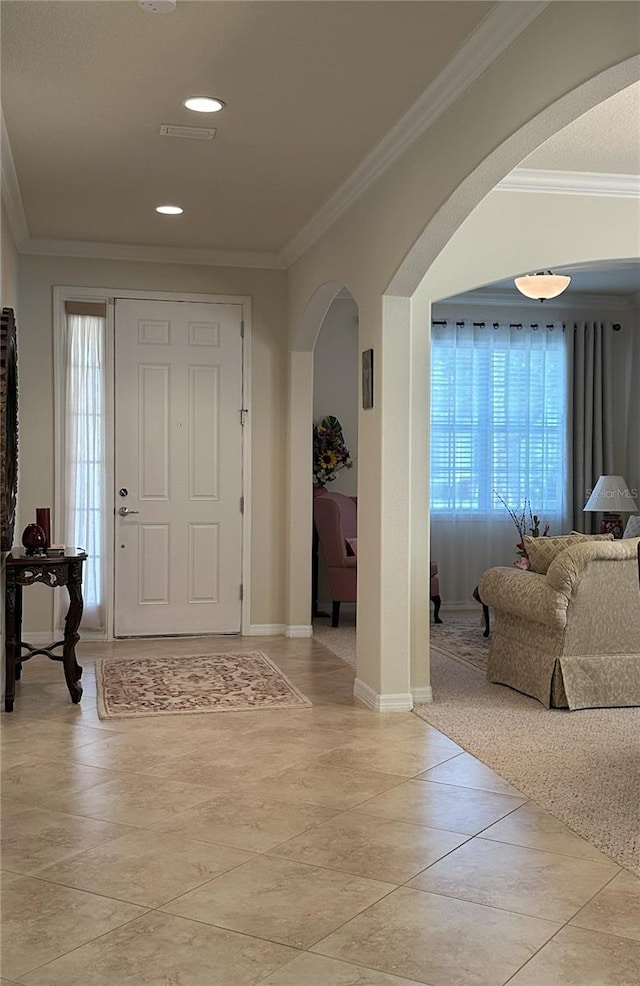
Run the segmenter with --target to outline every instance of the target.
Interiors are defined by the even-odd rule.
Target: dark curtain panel
[[[573,342],[569,366],[569,375],[571,417],[569,438],[571,459],[571,502],[573,530],[587,533],[598,533],[601,515],[583,510],[589,494],[600,476],[614,474],[613,447],[613,413],[612,328],[610,324],[595,322],[584,322],[573,325]]]

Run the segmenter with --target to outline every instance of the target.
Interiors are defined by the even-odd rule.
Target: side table
[[[5,622],[6,635],[5,646],[6,676],[5,711],[12,712],[15,698],[15,681],[20,679],[23,662],[40,653],[53,660],[62,662],[67,685],[73,704],[79,704],[83,690],[80,681],[82,670],[76,661],[75,646],[79,639],[78,629],[83,611],[82,584],[82,566],[87,557],[86,552],[78,548],[58,557],[32,556],[15,549],[6,557]],[[66,586],[69,597],[69,607],[66,615],[63,639],[52,643],[46,647],[34,647],[22,639],[22,588],[40,582],[52,588]],[[62,648],[62,653],[52,653],[57,648]]]

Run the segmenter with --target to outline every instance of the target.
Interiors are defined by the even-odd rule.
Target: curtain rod
[[[432,326],[446,326],[449,324],[445,318],[444,320],[432,320]],[[525,327],[523,323],[509,323],[509,328],[514,328],[520,331]],[[486,328],[488,323],[483,321],[475,322],[469,323],[474,327]],[[622,327],[621,323],[613,323],[611,327],[616,332],[621,331]],[[539,323],[529,323],[528,327],[536,331],[541,327]],[[553,331],[556,327],[556,323],[547,323],[543,327]],[[456,327],[464,327],[467,323],[463,320],[459,320],[454,323]],[[497,322],[490,323],[492,328],[496,329],[500,328],[501,323]],[[566,323],[562,322],[562,329],[566,329]]]

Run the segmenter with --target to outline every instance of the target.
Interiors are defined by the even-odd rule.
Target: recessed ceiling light
[[[187,98],[183,101],[183,105],[187,108],[193,111],[205,113],[211,113],[218,112],[225,107],[225,103],[221,100],[217,98],[206,96],[195,96]]]
[[[171,205],[163,205],[156,207],[156,212],[166,215],[178,215],[183,213],[184,211],[182,207]]]

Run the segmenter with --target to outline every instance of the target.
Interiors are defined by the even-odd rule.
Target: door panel
[[[241,624],[242,474],[242,357],[241,310],[240,305],[116,300],[115,540],[115,636],[239,632]]]

